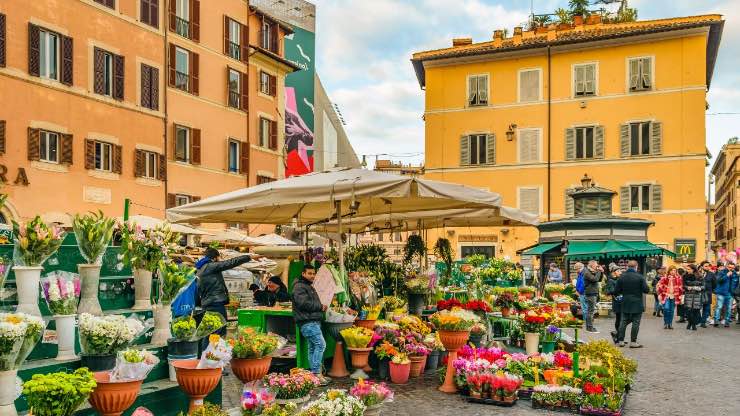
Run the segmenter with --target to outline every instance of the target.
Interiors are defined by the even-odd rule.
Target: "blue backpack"
[[[584,271],[582,270],[580,271],[577,277],[576,285],[576,289],[577,293],[581,294],[581,295],[585,293],[585,288]]]
[[[172,303],[172,309],[173,317],[177,317],[189,314],[195,307],[198,287],[197,284],[197,279],[194,279],[187,288],[176,297]]]

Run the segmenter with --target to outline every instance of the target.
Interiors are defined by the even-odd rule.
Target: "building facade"
[[[451,48],[415,53],[412,62],[418,79],[425,92],[425,176],[429,178],[461,183],[501,193],[505,204],[539,215],[542,221],[561,219],[573,211],[571,193],[584,173],[599,180],[598,185],[620,192],[614,213],[656,222],[647,237],[660,246],[674,250],[678,244],[693,243],[696,253],[703,253],[706,227],[705,168],[707,154],[705,132],[706,93],[709,88],[723,26],[721,15],[711,15],[605,25],[595,15],[584,23],[562,28],[554,25],[528,32],[516,27],[511,38],[497,29],[491,41],[473,44],[471,39],[455,39]],[[537,237],[535,228],[497,228],[448,230],[459,253],[476,247],[499,256],[516,257],[516,252],[533,244]]]
[[[711,170],[711,174],[714,178],[715,188],[713,212],[714,242],[717,248],[726,250],[731,252],[738,248],[738,232],[740,232],[740,225],[737,218],[738,208],[740,204],[740,166],[739,162],[740,156],[740,143],[729,143],[723,146]]]
[[[408,164],[405,165],[401,162],[395,162],[391,160],[383,159],[379,159],[375,161],[375,165],[374,170],[387,173],[392,173],[402,175],[420,176],[424,174],[424,166],[420,165],[416,165]]]
[[[283,139],[284,131],[284,78],[298,67],[284,59],[283,37],[292,31],[289,26],[256,9],[243,0],[225,0],[206,4],[198,0],[72,0],[63,2],[3,2],[0,6],[0,96],[14,98],[16,104],[0,109],[0,161],[4,193],[10,196],[2,213],[5,220],[24,219],[50,211],[74,213],[100,209],[110,216],[122,216],[125,198],[132,201],[132,213],[163,218],[165,208],[284,177]]]

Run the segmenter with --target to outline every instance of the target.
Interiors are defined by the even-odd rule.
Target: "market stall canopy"
[[[297,245],[294,241],[290,240],[274,233],[252,238],[258,245],[271,246],[288,246]]]
[[[168,222],[152,217],[141,215],[134,215],[129,217],[128,222],[137,224],[144,230],[153,229]],[[209,232],[185,225],[181,224],[169,224],[171,230],[180,234],[201,235],[210,235]],[[123,217],[118,217],[119,221],[123,222]]]
[[[355,217],[347,218],[342,221],[342,230],[353,233],[370,232],[386,230],[397,230],[410,231],[415,230],[448,227],[470,227],[503,226],[534,225],[538,223],[537,216],[514,208],[502,206],[497,208],[475,209],[461,209],[420,211],[374,215],[366,217]],[[338,222],[334,220],[328,223],[315,226],[316,230],[326,232],[338,232]]]
[[[659,247],[647,241],[607,240],[605,241],[569,241],[567,244],[567,251],[563,253],[566,257],[583,260],[588,259],[613,258],[666,255],[675,259],[675,254],[669,250]],[[562,247],[562,243],[542,243],[521,252],[522,255],[541,255],[546,252],[555,248]],[[560,248],[557,251],[563,252]]]
[[[303,226],[331,220],[336,215],[338,202],[340,213],[361,217],[393,213],[433,210],[486,208],[500,207],[502,200],[500,195],[486,191],[461,185],[359,169],[340,168],[271,182],[207,198],[188,204],[168,209],[167,218],[174,222],[204,222],[270,224],[293,224]]]
[[[225,243],[232,243],[246,245],[263,245],[255,241],[255,237],[250,237],[235,230],[227,229],[228,230],[215,231],[212,235],[204,236],[202,239],[203,242],[210,242],[215,241]]]

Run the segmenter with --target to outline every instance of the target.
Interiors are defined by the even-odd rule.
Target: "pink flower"
[[[60,295],[62,299],[67,298],[68,294],[67,291],[66,282],[65,280],[61,278],[56,278],[56,283],[59,289],[60,293]]]
[[[75,277],[73,280],[74,287],[75,297],[79,297],[80,296],[81,288],[81,284],[80,279],[79,277]]]

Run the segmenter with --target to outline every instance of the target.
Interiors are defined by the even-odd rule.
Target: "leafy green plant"
[[[86,399],[97,385],[92,373],[86,368],[81,368],[71,373],[61,372],[46,374],[34,374],[30,380],[25,382],[23,386],[23,393],[26,397],[31,412],[36,416],[71,416]]]
[[[414,234],[408,237],[406,244],[404,247],[404,258],[403,260],[404,264],[408,264],[412,262],[417,255],[420,262],[425,255],[427,251],[425,243],[420,235]]]
[[[596,340],[584,344],[580,344],[577,348],[581,356],[606,363],[608,360],[612,360],[613,367],[620,373],[624,374],[627,377],[631,377],[637,370],[637,362],[624,356],[621,351],[609,342],[605,340]]]
[[[112,218],[106,217],[100,209],[97,213],[90,212],[90,213],[83,215],[76,214],[73,219],[73,229],[80,252],[84,259],[90,264],[99,264],[112,237],[117,222]]]
[[[472,254],[474,255],[470,255],[465,258],[465,262],[477,268],[483,265],[487,259],[486,255],[480,254]]]
[[[571,24],[572,22],[572,17],[569,11],[563,8],[557,8],[554,13],[557,18],[557,23],[560,24]]]
[[[173,333],[173,338],[179,341],[184,341],[191,340],[195,335],[197,325],[195,320],[191,315],[186,315],[174,319],[171,325],[172,335]]]
[[[167,257],[176,250],[180,237],[179,233],[172,232],[168,224],[161,225],[149,230],[144,230],[139,226],[134,223],[126,223],[121,229],[122,244],[121,248],[124,262],[134,268],[142,269],[150,271],[154,271],[159,266],[159,262]]]
[[[165,305],[169,305],[179,293],[184,288],[195,278],[195,268],[184,264],[177,265],[177,264],[160,261],[159,269],[160,275],[159,275],[161,283],[159,302]]]
[[[546,27],[550,22],[551,24],[551,16],[547,14],[543,14],[545,15],[538,15],[534,16],[530,22],[530,26],[529,29],[531,30],[536,29],[542,27]]]
[[[192,412],[188,414],[181,412],[177,416],[229,416],[229,413],[216,404],[205,402],[203,406],[198,408]]]
[[[573,16],[588,16],[590,13],[588,9],[589,5],[589,0],[569,0],[569,4],[570,12]]]
[[[264,334],[256,332],[252,327],[246,327],[238,331],[238,336],[228,341],[232,346],[232,357],[238,359],[259,359],[268,356],[274,352],[278,345],[278,337],[272,334]]]
[[[451,245],[449,239],[445,238],[439,238],[435,244],[434,249],[434,254],[441,259],[441,260],[445,265],[444,278],[442,284],[445,285],[451,279],[452,273],[453,262],[454,252]]]
[[[65,235],[64,231],[55,225],[48,225],[42,221],[41,217],[37,216],[32,220],[23,224],[13,221],[14,250],[14,261],[17,266],[41,266],[47,258],[54,254],[58,250],[61,245]]]

